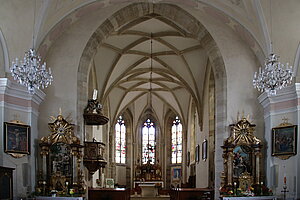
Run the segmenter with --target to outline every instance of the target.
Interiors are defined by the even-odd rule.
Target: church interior
[[[39,200],[54,199],[70,200],[95,199],[125,200],[149,199],[153,200],[200,199],[244,200],[251,199],[300,199],[300,139],[298,127],[300,119],[300,75],[298,68],[300,61],[300,5],[298,0],[87,0],[0,0],[0,123],[2,127],[0,133],[0,199],[35,199]]]

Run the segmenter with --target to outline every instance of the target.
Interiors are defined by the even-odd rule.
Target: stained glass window
[[[171,137],[172,149],[172,163],[174,164],[183,162],[182,161],[182,125],[178,116],[177,115],[174,121],[173,121]]]
[[[126,127],[123,119],[120,115],[115,126],[115,138],[116,156],[116,163],[118,163],[125,164],[126,160]]]
[[[155,158],[155,152],[156,140],[155,142],[156,137],[156,133],[154,123],[149,119],[148,119],[144,122],[142,130],[142,163],[144,164],[150,161],[151,164],[154,164]]]

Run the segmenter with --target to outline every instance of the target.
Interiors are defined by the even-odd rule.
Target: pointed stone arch
[[[88,68],[101,42],[113,32],[119,29],[123,26],[140,18],[153,14],[161,16],[168,21],[176,24],[183,34],[188,34],[188,36],[199,40],[206,52],[212,65],[212,67],[215,79],[216,99],[216,146],[218,147],[222,145],[223,139],[223,135],[226,134],[227,110],[226,103],[227,87],[227,80],[224,62],[220,51],[212,37],[202,24],[190,14],[181,8],[175,5],[164,3],[153,4],[151,3],[133,3],[119,10],[106,20],[97,29],[92,35],[86,45],[79,62],[77,84],[77,110],[78,108],[77,120],[81,122],[83,109],[87,101],[87,80]],[[223,165],[221,156],[223,151],[219,148],[216,149],[215,164],[215,188],[219,188],[220,184],[220,177]],[[200,101],[197,106],[198,113],[202,113],[202,105]],[[202,116],[199,116],[200,121],[199,123],[202,127]]]

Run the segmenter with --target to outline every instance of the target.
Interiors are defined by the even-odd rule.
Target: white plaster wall
[[[124,185],[126,185],[126,166],[116,166],[116,179],[115,184]]]
[[[25,1],[15,0],[7,1],[3,0],[5,1],[1,1],[0,12],[0,25],[3,35],[6,40],[7,47],[11,58],[19,57],[20,58],[24,57],[25,51],[32,47],[33,25],[34,1]]]
[[[4,76],[5,68],[4,54],[3,47],[1,39],[2,33],[0,28],[0,76],[2,77]]]
[[[296,52],[300,41],[300,37],[299,20],[300,16],[299,7],[299,0],[290,0],[286,1],[276,0],[271,1],[260,1],[263,9],[264,15],[266,19],[266,22],[270,31],[271,40],[273,44],[273,49],[276,54],[280,55],[280,61],[283,63],[289,63],[294,66],[294,61]],[[270,14],[270,5],[272,10]],[[299,69],[298,71],[298,77],[299,75]]]
[[[82,126],[82,122],[76,122],[77,116],[77,73],[80,57],[81,59],[82,52],[89,38],[94,31],[105,19],[105,17],[111,15],[111,10],[105,9],[100,12],[92,13],[88,16],[86,16],[72,26],[56,41],[50,49],[47,55],[46,60],[48,66],[51,67],[54,79],[53,83],[44,91],[47,93],[47,97],[45,101],[41,106],[41,114],[39,120],[40,137],[49,134],[48,130],[49,116],[57,116],[59,112],[59,108],[61,108],[64,116],[70,115],[74,121],[75,124]],[[79,137],[82,138],[82,134],[81,131]]]
[[[264,94],[259,97],[259,99],[265,110],[264,116],[265,120],[265,139],[268,143],[267,154],[265,158],[267,180],[267,184],[273,191],[276,196],[283,198],[283,193],[281,192],[283,188],[284,180],[284,175],[286,172],[287,182],[287,188],[289,191],[287,194],[287,198],[292,199],[296,199],[300,197],[300,177],[299,164],[300,157],[299,153],[300,151],[297,146],[297,155],[293,156],[286,160],[283,160],[273,156],[271,156],[272,150],[272,128],[277,126],[281,123],[283,123],[283,118],[288,118],[288,122],[294,125],[299,125],[299,108],[298,104],[299,92],[299,85],[295,86],[291,86],[279,92],[277,96],[269,98]],[[297,103],[295,105],[289,101],[294,99]],[[299,144],[299,138],[298,136],[296,143]],[[299,126],[297,135],[299,136]]]
[[[33,96],[29,95],[25,87],[20,86],[17,84],[5,78],[0,78],[0,94],[1,98],[0,105],[0,124],[14,120],[18,120],[25,124],[30,126],[30,154],[25,156],[21,158],[15,158],[8,154],[4,152],[4,139],[0,144],[0,166],[15,168],[13,172],[13,188],[14,200],[18,197],[25,197],[33,191],[35,186],[36,180],[37,166],[36,159],[38,155],[37,150],[37,145],[36,141],[38,137],[37,121],[38,119],[38,111],[35,106],[31,106],[34,104],[40,104],[44,96],[43,92],[37,91],[36,95]],[[0,131],[0,138],[4,138],[4,131]],[[27,106],[24,106],[23,101],[27,102]]]
[[[208,187],[209,173],[209,163],[208,159],[210,159],[209,156],[206,161],[202,159],[202,152],[203,154],[202,148],[202,144],[205,139],[208,140],[209,138],[209,104],[208,106],[209,100],[209,95],[208,91],[209,83],[209,77],[208,75],[204,81],[204,92],[203,105],[204,103],[203,112],[203,128],[201,132],[200,130],[200,134],[197,132],[197,142],[200,146],[200,153],[199,157],[200,161],[198,164],[196,162],[196,187],[201,188],[206,188]],[[207,75],[209,74],[208,72]]]
[[[254,121],[253,122],[258,125],[258,130],[260,133],[262,129],[260,124],[262,117],[262,111],[256,97],[258,96],[258,92],[252,87],[253,74],[258,69],[259,63],[253,53],[245,42],[231,29],[222,22],[207,16],[195,10],[191,10],[193,15],[205,26],[215,40],[222,55],[225,64],[227,80],[227,117],[228,125],[232,123],[236,118],[238,112],[243,112],[247,115],[248,114],[253,117]]]

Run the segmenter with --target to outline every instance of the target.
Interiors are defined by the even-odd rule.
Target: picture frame
[[[272,128],[272,156],[276,156],[282,159],[287,159],[297,153],[297,125],[286,125],[288,126],[284,126]]]
[[[114,179],[110,178],[106,178],[105,181],[105,187],[108,188],[114,188]]]
[[[172,180],[175,181],[179,181],[180,180],[182,175],[182,171],[181,167],[172,167],[171,170]]]
[[[30,154],[30,126],[28,125],[17,123],[8,122],[4,122],[4,152],[10,154],[15,155],[13,154],[21,155],[19,154],[28,155]]]
[[[202,143],[202,160],[206,161],[207,159],[207,154],[208,142],[205,138],[204,141]]]
[[[195,162],[198,163],[199,163],[200,159],[199,157],[200,155],[200,145],[198,144],[195,149]]]

